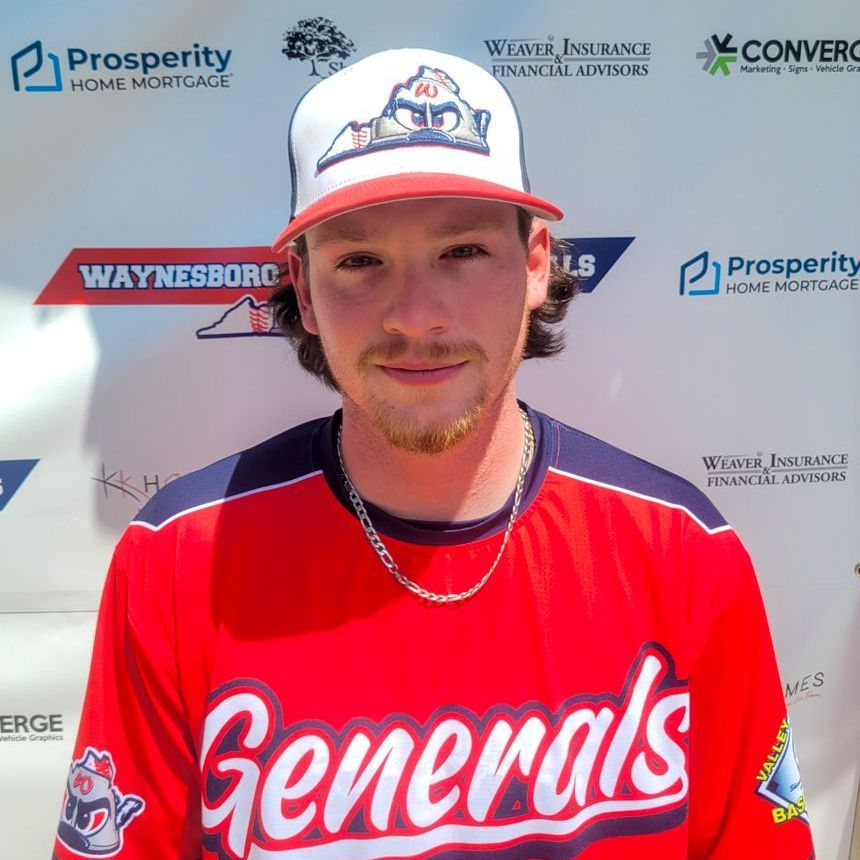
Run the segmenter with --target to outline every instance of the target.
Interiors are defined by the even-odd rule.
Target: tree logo
[[[284,34],[285,47],[281,51],[290,60],[310,60],[311,67],[310,76],[325,77],[343,68],[344,62],[355,50],[355,44],[336,27],[332,21],[323,17],[316,17],[301,20],[290,30]]]

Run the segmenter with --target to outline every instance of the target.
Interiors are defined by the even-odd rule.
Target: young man
[[[514,375],[521,358],[550,354],[561,346],[550,324],[562,318],[572,285],[551,267],[547,222],[561,211],[527,191],[518,118],[506,92],[489,74],[461,59],[428,51],[402,50],[373,55],[313,87],[296,109],[289,138],[294,187],[292,219],[274,247],[288,250],[289,283],[272,297],[276,312],[303,365],[342,394],[343,409],[171,483],[138,515],[117,546],[101,608],[91,678],[55,849],[57,857],[216,858],[660,858],[808,860],[812,854],[807,814],[764,612],[748,556],[718,511],[689,483],[536,412],[516,399]]]

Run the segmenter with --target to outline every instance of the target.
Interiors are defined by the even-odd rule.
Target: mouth
[[[388,377],[397,381],[408,384],[433,384],[445,381],[454,377],[463,369],[468,362],[464,361],[458,363],[444,365],[429,363],[419,363],[401,362],[391,365],[378,365],[379,369]]]

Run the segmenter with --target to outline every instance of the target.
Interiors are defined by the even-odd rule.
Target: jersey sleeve
[[[171,577],[159,568],[146,548],[146,535],[129,535],[144,530],[133,525],[119,543],[108,573],[99,610],[92,660],[79,731],[67,779],[53,860],[114,856],[128,860],[157,858],[189,860],[200,857],[198,768],[179,685],[175,650],[176,620]]]
[[[704,587],[704,605],[693,607],[693,620],[700,622],[701,639],[690,672],[691,712],[690,745],[690,860],[735,860],[754,857],[758,860],[809,860],[814,857],[805,798],[767,620],[756,577],[748,555],[732,531],[704,537],[705,545],[695,555],[695,577],[708,583],[722,583],[726,586]]]

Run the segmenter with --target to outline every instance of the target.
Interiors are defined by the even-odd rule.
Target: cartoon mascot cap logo
[[[58,833],[59,840],[73,852],[86,857],[102,857],[116,854],[122,846],[122,831],[132,818],[144,809],[144,800],[134,795],[122,795],[113,785],[115,770],[110,753],[97,751],[88,746],[82,758],[72,763],[67,783],[66,796]]]
[[[396,85],[381,115],[363,123],[352,121],[341,130],[328,150],[317,163],[318,173],[342,159],[381,149],[413,145],[443,145],[485,154],[490,153],[486,138],[491,113],[486,110],[474,110],[459,94],[459,86],[442,69],[433,69],[422,65],[416,74],[404,83]]]

